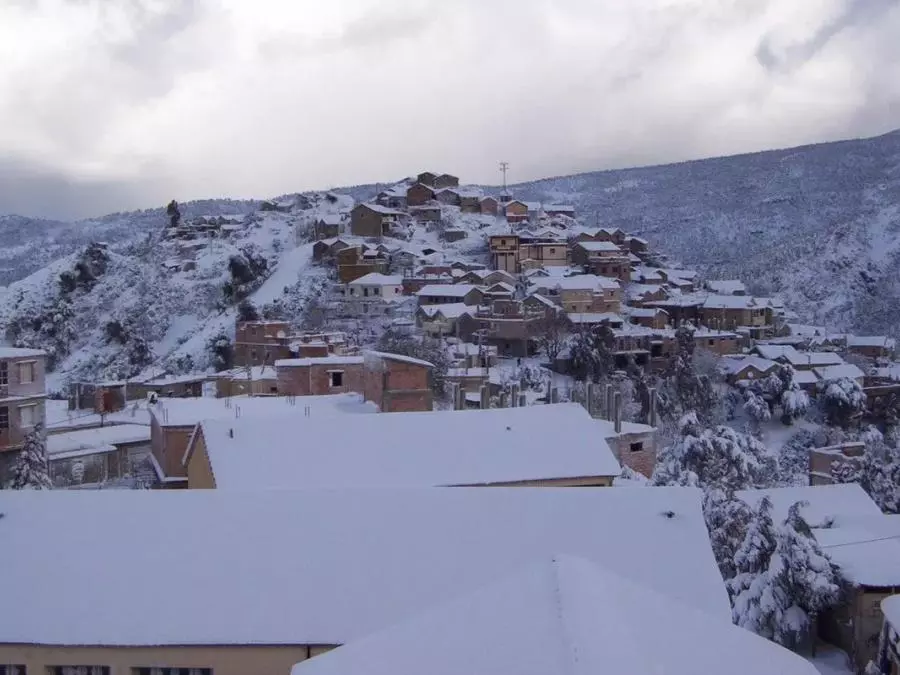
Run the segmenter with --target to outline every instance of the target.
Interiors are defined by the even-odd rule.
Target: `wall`
[[[363,388],[363,365],[356,363],[349,364],[327,364],[303,366],[277,366],[277,385],[279,394],[297,396],[335,394],[353,392],[361,392]],[[339,387],[332,387],[330,381],[330,371],[344,371],[343,384]]]
[[[382,224],[383,219],[381,214],[375,212],[365,206],[359,205],[352,210],[351,215],[351,231],[353,235],[368,237],[381,237],[383,233]]]
[[[860,673],[877,652],[877,642],[884,620],[880,607],[881,601],[890,595],[900,592],[900,587],[893,588],[856,588],[851,590],[846,602],[837,608],[824,613],[819,623],[819,631],[821,638],[849,653]]]
[[[367,363],[363,373],[363,391],[365,399],[378,405],[382,412],[405,412],[428,411],[433,409],[433,396],[430,386],[430,368],[419,365],[379,358],[378,365]]]
[[[167,477],[186,477],[186,471],[182,464],[182,460],[195,425],[185,426],[163,426],[152,411],[151,414],[151,451]]]
[[[4,359],[8,364],[8,388],[10,396],[36,396],[45,394],[45,361],[44,357],[24,357],[22,358]],[[26,363],[33,362],[33,381],[30,383],[19,383],[19,364]]]
[[[202,432],[199,432],[195,441],[191,456],[187,467],[188,489],[215,489],[216,485],[215,478],[211,466]]]
[[[215,675],[289,675],[292,665],[329,650],[334,647],[317,645],[260,646],[122,647],[66,647],[31,645],[0,645],[0,663],[26,666],[28,675],[45,675],[48,667],[56,665],[90,665],[107,666],[111,668],[110,675],[130,675],[133,667],[177,667],[212,668]]]
[[[609,446],[619,463],[632,469],[649,478],[653,471],[657,457],[655,433],[637,433],[635,434],[622,434],[606,439]],[[640,451],[632,451],[630,445],[634,443],[641,443],[644,448]]]

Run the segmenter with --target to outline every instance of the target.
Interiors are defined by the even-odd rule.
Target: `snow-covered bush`
[[[49,462],[46,449],[46,443],[42,428],[39,423],[25,437],[23,447],[19,452],[12,466],[12,479],[8,488],[16,490],[31,489],[35,490],[52,489],[53,485],[49,473]]]
[[[829,424],[842,427],[846,427],[861,416],[866,407],[866,397],[862,388],[856,380],[844,377],[822,383],[818,401],[821,409]]]

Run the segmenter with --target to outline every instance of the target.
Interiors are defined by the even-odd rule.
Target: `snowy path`
[[[260,306],[270,303],[282,296],[285,287],[291,286],[297,282],[302,272],[312,264],[312,242],[298,246],[282,255],[274,272],[251,297],[255,305]]]

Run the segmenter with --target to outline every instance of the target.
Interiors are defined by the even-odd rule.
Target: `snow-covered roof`
[[[555,555],[513,571],[495,583],[428,610],[360,640],[294,666],[290,675],[347,675],[352,672],[373,675],[469,675],[476,673],[531,675],[597,675],[601,673],[644,673],[757,675],[764,672],[785,675],[816,675],[817,669],[804,658],[746,630],[684,604],[577,556]]]
[[[424,305],[419,307],[419,311],[429,317],[434,317],[439,313],[444,317],[448,319],[457,318],[463,314],[475,311],[474,308],[463,303],[446,303],[448,304],[430,305]]]
[[[808,325],[789,323],[788,327],[792,335],[806,337],[824,336],[828,331],[823,327]]]
[[[801,386],[816,384],[819,380],[815,373],[816,372],[805,370],[795,370],[793,377],[794,382]]]
[[[848,335],[846,339],[848,347],[881,347],[892,351],[896,347],[896,342],[893,338],[889,338],[885,336],[862,336]]]
[[[622,309],[622,313],[632,317],[643,318],[655,318],[658,313],[668,314],[663,309],[654,307],[655,308],[648,308],[625,306]]]
[[[46,356],[45,350],[22,348],[4,347],[0,347],[0,359],[14,359]]]
[[[583,241],[576,244],[576,245],[588,251],[609,251],[622,252],[619,246],[611,242],[603,241]]]
[[[102,427],[49,434],[46,440],[47,453],[51,456],[105,446],[115,446],[123,444],[132,444],[150,441],[151,431],[149,426],[137,424],[117,424]]]
[[[384,215],[403,215],[403,212],[383,206],[379,204],[367,202],[357,205],[365,207],[377,213]]]
[[[721,309],[752,309],[760,307],[758,306],[755,298],[748,296],[722,295],[714,294],[708,294],[703,303],[704,308]]]
[[[192,426],[203,420],[212,419],[232,419],[238,417],[287,413],[303,415],[303,408],[310,407],[313,413],[328,414],[355,412],[375,412],[376,406],[362,401],[360,396],[352,394],[321,396],[304,396],[299,404],[289,397],[261,397],[239,396],[228,398],[199,397],[191,398],[162,398],[155,404],[148,407],[162,426]]]
[[[777,522],[787,517],[790,507],[798,501],[805,501],[809,504],[801,512],[811,526],[818,527],[829,521],[849,517],[862,517],[882,514],[877,505],[857,483],[841,484],[743,490],[736,493],[739,498],[754,507],[765,495],[770,498],[773,508],[773,517]]]
[[[534,288],[552,288],[562,290],[585,290],[598,291],[606,289],[618,289],[620,286],[617,280],[601,276],[586,274],[564,277],[551,277],[545,280],[539,281],[534,284]]]
[[[849,363],[841,363],[841,364],[816,368],[814,368],[814,373],[823,381],[833,380],[843,378],[859,379],[865,376],[864,372],[860,368],[853,364]]]
[[[371,350],[366,350],[365,355],[368,361],[375,359],[381,359],[409,364],[434,368],[434,364],[428,361],[394,353],[383,352]]]
[[[631,299],[639,298],[645,294],[655,294],[662,288],[657,285],[631,283],[626,286],[626,293],[628,298]]]
[[[646,434],[655,432],[656,428],[646,424],[621,421],[621,431],[616,433],[614,421],[601,419],[594,419],[594,426],[599,429],[601,435],[606,439],[612,439],[622,434],[626,435],[631,434]]]
[[[364,363],[364,357],[351,355],[328,355],[330,356],[308,357],[300,358],[280,359],[275,361],[275,367],[304,367],[318,365],[352,365]]]
[[[322,223],[326,225],[339,225],[343,222],[339,214],[326,214],[319,216],[316,220],[317,223]]]
[[[796,358],[800,353],[794,346],[790,345],[756,344],[754,349],[758,354],[764,358],[772,360]]]
[[[748,367],[752,367],[762,372],[766,373],[778,366],[777,362],[756,356],[744,355],[742,356],[726,356],[719,360],[720,368],[723,372],[733,375]]]
[[[706,283],[707,288],[715,293],[725,295],[731,295],[737,293],[746,293],[746,288],[744,283],[739,280],[731,279],[726,280],[708,280]]]
[[[216,378],[252,380],[259,380],[274,379],[278,376],[273,366],[253,366],[251,367],[237,367],[229,370],[217,372],[214,376]]]
[[[900,587],[900,515],[879,514],[870,516],[839,519],[834,527],[813,530],[822,548],[841,569],[846,578],[856,584],[873,587]]]
[[[510,284],[506,282],[498,282],[491,284],[488,288],[484,289],[488,292],[494,293],[501,292],[514,293],[516,289]]]
[[[344,644],[502,578],[515,568],[565,550],[728,622],[732,613],[709,543],[698,489],[660,487],[647,490],[482,488],[399,490],[281,490],[259,491],[201,490],[0,491],[1,529],[4,549],[20,554],[0,556],[0,642],[56,645]],[[59,574],[60,551],[65,551],[65,574]],[[97,579],[104,583],[72,583],[73,579]]]
[[[482,290],[481,286],[469,284],[429,284],[421,288],[416,294],[417,296],[438,297],[463,297],[473,290]]]
[[[843,358],[835,352],[821,352],[809,351],[803,352],[796,350],[785,350],[783,357],[791,366],[800,366],[804,365],[816,368],[845,364]]]
[[[583,312],[568,312],[566,315],[570,322],[577,324],[597,324],[607,322],[614,324],[620,324],[624,322],[623,317],[615,313]]]
[[[348,286],[370,285],[385,286],[392,285],[401,286],[403,280],[402,276],[396,275],[386,275],[381,273],[371,272],[348,283]]]
[[[358,416],[351,424],[336,425],[330,417],[287,416],[202,422],[201,426],[216,484],[219,489],[280,489],[326,487],[425,487],[484,484],[531,480],[619,475],[621,469],[590,415],[579,404],[565,403],[530,407],[461,411],[410,412]]]

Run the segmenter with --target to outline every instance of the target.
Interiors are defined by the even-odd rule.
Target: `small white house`
[[[345,297],[363,301],[392,301],[402,296],[402,277],[393,275],[386,275],[379,273],[370,273],[346,284]]]

